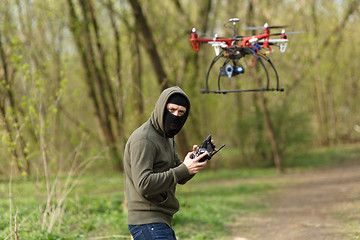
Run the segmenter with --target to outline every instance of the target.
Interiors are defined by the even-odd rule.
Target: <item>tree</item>
[[[12,161],[17,168],[18,172],[25,172],[30,175],[30,163],[27,154],[25,150],[26,146],[26,142],[22,133],[20,129],[21,127],[21,123],[19,117],[21,113],[21,109],[18,108],[18,104],[16,101],[14,90],[14,76],[13,72],[17,70],[11,66],[11,62],[9,59],[10,56],[6,54],[4,45],[2,40],[0,44],[1,66],[2,70],[0,73],[0,97],[0,118],[2,127],[5,131],[3,140],[7,145],[12,157]],[[3,39],[2,34],[3,29],[0,29],[0,39]]]
[[[137,0],[128,0],[133,10],[134,17],[135,19],[136,25],[140,32],[142,37],[142,42],[149,56],[158,80],[159,88],[163,90],[169,87],[169,79],[164,69],[161,59],[157,50],[157,46],[155,42],[151,33],[150,27],[148,26],[147,21],[143,13],[141,6]],[[180,152],[184,155],[190,148],[186,136],[182,130],[177,136],[180,142],[179,147]]]
[[[82,66],[85,73],[85,79],[88,87],[89,95],[94,107],[94,112],[101,135],[105,145],[109,147],[111,157],[116,163],[117,169],[122,169],[122,151],[124,144],[123,119],[124,119],[123,109],[122,105],[121,92],[120,97],[116,98],[113,84],[111,83],[106,55],[106,50],[103,45],[97,19],[92,1],[78,0],[81,11],[81,19],[76,10],[75,5],[72,0],[68,0],[69,15],[70,23],[69,27],[71,30],[79,53],[81,57]],[[119,66],[116,66],[117,70],[116,86],[122,86]],[[117,46],[115,48],[117,53],[118,61],[120,61],[120,52]],[[115,35],[115,41],[119,41],[117,31],[112,31]],[[112,17],[112,22],[115,20]]]

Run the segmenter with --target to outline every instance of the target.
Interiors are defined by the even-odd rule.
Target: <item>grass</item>
[[[264,212],[268,209],[264,204],[264,199],[268,191],[275,189],[278,185],[274,183],[269,184],[265,180],[253,182],[233,181],[229,182],[219,182],[206,185],[198,184],[182,189],[179,194],[179,199],[182,204],[180,212],[175,217],[173,222],[175,230],[179,239],[218,239],[228,235],[226,225],[234,220],[239,215]]]
[[[38,183],[36,189],[34,180],[15,179],[12,184],[12,217],[10,221],[9,181],[5,180],[0,181],[0,239],[15,239],[11,232],[14,227],[14,217],[17,211],[18,233],[20,239],[41,239],[45,240],[56,239],[60,240],[81,239],[94,239],[109,236],[103,239],[122,239],[115,236],[129,236],[126,221],[126,214],[123,208],[124,194],[124,177],[120,174],[88,174],[80,179],[77,186],[66,199],[63,214],[50,233],[40,227],[42,217],[40,209],[45,207],[45,190],[43,182]],[[243,169],[211,171],[205,171],[199,174],[186,185],[177,187],[177,196],[181,205],[180,210],[174,217],[173,224],[176,233],[179,240],[219,239],[230,234],[227,229],[227,224],[231,223],[236,217],[241,215],[266,213],[268,209],[265,199],[268,193],[284,185],[282,181],[267,181],[277,176],[276,170],[272,168],[266,169]],[[353,158],[360,155],[360,149],[355,147],[343,147],[339,148],[323,149],[309,152],[287,159],[287,168],[302,170],[325,165],[337,164],[347,158]],[[354,229],[360,229],[359,221],[352,219],[343,219]],[[65,181],[65,177],[59,181]],[[61,189],[59,186],[58,193]]]

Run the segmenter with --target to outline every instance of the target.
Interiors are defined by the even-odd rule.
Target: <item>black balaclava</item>
[[[180,131],[184,124],[187,118],[187,113],[182,116],[176,116],[169,111],[168,111],[166,107],[165,106],[163,122],[164,122],[164,130],[165,132],[167,137],[172,138]],[[176,104],[185,107],[187,110],[189,104],[187,98],[181,94],[175,93],[168,98],[167,104],[170,103]]]

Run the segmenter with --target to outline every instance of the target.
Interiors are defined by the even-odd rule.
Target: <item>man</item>
[[[174,137],[182,128],[189,114],[190,108],[190,103],[189,99],[183,90],[178,87],[172,87],[163,91],[160,96],[151,115],[150,119],[132,133],[126,145],[124,155],[124,166],[126,177],[126,194],[128,205],[128,215],[127,219],[130,231],[134,240],[143,239],[149,240],[154,239],[176,239],[175,234],[171,227],[173,215],[179,210],[179,203],[175,196],[175,189],[177,184],[184,184],[189,180],[206,165],[207,161],[199,162],[200,159],[206,155],[206,153],[201,155],[196,158],[192,158],[193,153],[197,150],[197,146],[193,145],[193,152],[189,152],[182,163],[176,152]]]

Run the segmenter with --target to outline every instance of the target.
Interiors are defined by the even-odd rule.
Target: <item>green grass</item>
[[[227,231],[226,225],[235,220],[236,216],[252,213],[260,213],[266,211],[267,207],[263,204],[267,192],[279,186],[274,183],[267,183],[266,180],[253,182],[243,182],[234,180],[229,182],[220,182],[207,185],[198,184],[187,187],[180,190],[178,195],[181,203],[181,211],[176,215],[173,222],[175,230],[179,239],[217,239],[229,235]]]
[[[126,215],[123,210],[124,191],[123,193],[124,180],[121,174],[114,174],[110,175],[87,175],[81,178],[77,186],[66,200],[66,208],[60,224],[58,223],[51,233],[46,233],[46,229],[41,230],[41,214],[39,207],[45,208],[44,184],[37,184],[42,186],[39,194],[32,181],[19,180],[12,182],[12,192],[13,196],[12,203],[14,209],[18,211],[18,222],[25,220],[19,228],[19,239],[84,239],[92,237],[120,235],[128,235],[126,220]],[[173,223],[176,232],[179,239],[217,239],[230,233],[226,232],[226,223],[230,222],[239,214],[244,214],[248,212],[256,212],[263,211],[267,208],[260,201],[267,191],[276,188],[276,184],[269,184],[264,180],[251,183],[241,182],[249,178],[261,178],[265,176],[274,176],[276,172],[274,169],[258,169],[213,172],[207,171],[199,174],[186,185],[178,187],[177,194],[181,207],[180,211],[175,216]],[[1,182],[0,211],[0,238],[4,238],[10,234],[8,186],[8,182]]]
[[[126,221],[126,214],[123,208],[124,194],[124,177],[120,174],[88,174],[79,179],[77,186],[65,200],[61,221],[56,222],[51,232],[47,233],[46,228],[42,229],[42,217],[40,209],[45,207],[45,186],[42,178],[39,183],[35,180],[14,179],[12,183],[12,216],[17,215],[19,239],[41,239],[45,240],[56,239],[66,240],[73,239],[87,239],[97,237],[120,235],[129,236]],[[276,169],[268,168],[266,169],[243,169],[211,171],[201,172],[186,185],[178,187],[177,194],[180,204],[180,210],[174,217],[173,225],[179,240],[219,239],[230,234],[227,229],[227,225],[235,220],[237,216],[252,214],[262,214],[268,211],[265,200],[268,193],[286,184],[276,178],[277,174]],[[301,154],[285,160],[288,168],[302,170],[320,166],[340,163],[346,158],[354,158],[360,155],[359,147],[343,147],[342,148],[322,149]],[[10,235],[10,226],[14,228],[14,217],[10,220],[9,180],[0,180],[0,238],[14,239],[14,235]],[[360,229],[359,221],[353,219],[345,220],[355,229]],[[59,184],[55,191],[58,195],[61,192],[65,176],[59,179]],[[108,239],[121,239],[113,237]],[[55,207],[57,202],[52,202]]]

